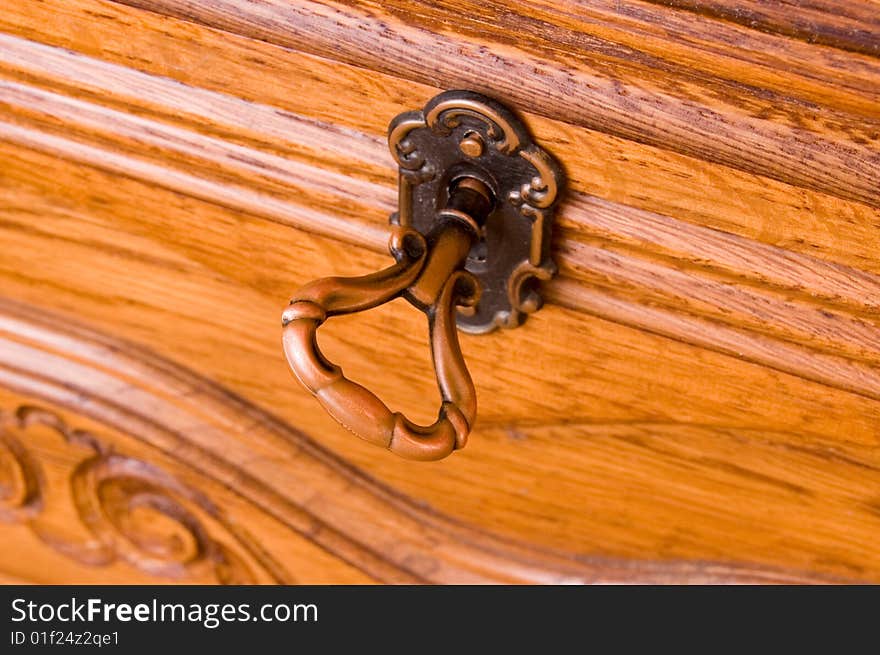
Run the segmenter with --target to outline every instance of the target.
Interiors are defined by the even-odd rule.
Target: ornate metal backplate
[[[399,166],[399,211],[391,216],[391,223],[414,228],[425,236],[431,232],[449,198],[450,189],[459,177],[478,178],[491,189],[495,198],[494,207],[482,227],[482,234],[469,253],[465,268],[476,276],[482,287],[479,303],[474,307],[460,310],[457,316],[457,326],[466,332],[479,333],[489,332],[497,326],[511,328],[520,325],[527,314],[537,310],[542,303],[536,281],[550,279],[557,270],[549,252],[551,227],[554,207],[563,185],[563,173],[553,158],[535,144],[522,122],[509,110],[498,102],[475,92],[456,90],[437,95],[420,111],[406,112],[395,118],[389,128],[389,147]]]

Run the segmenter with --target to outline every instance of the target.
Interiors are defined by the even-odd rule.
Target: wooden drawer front
[[[772,8],[745,0],[705,2],[423,3],[137,0],[23,1],[0,14],[0,409],[2,414],[0,524],[8,554],[0,575],[39,582],[157,580],[338,582],[880,580],[878,473],[880,365],[880,226],[880,15],[871,3],[811,1],[809,8]],[[292,379],[279,347],[281,310],[293,289],[318,276],[364,274],[389,265],[387,216],[397,208],[396,170],[384,137],[389,119],[448,88],[475,89],[517,108],[539,141],[564,164],[570,187],[558,214],[552,249],[561,274],[543,287],[547,305],[519,329],[460,338],[478,392],[479,416],[466,449],[439,463],[411,464],[350,437]],[[431,421],[437,402],[423,316],[398,302],[328,324],[320,346],[354,378],[418,421]]]

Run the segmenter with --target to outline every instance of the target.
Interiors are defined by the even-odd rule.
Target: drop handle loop
[[[471,227],[454,219],[427,241],[415,230],[400,229],[392,238],[391,249],[399,261],[382,271],[355,278],[330,277],[311,282],[296,292],[283,315],[283,344],[288,363],[299,380],[337,421],[356,435],[406,458],[420,460],[440,459],[463,447],[476,415],[476,393],[460,349],[455,323],[455,305],[473,305],[479,296],[476,279],[460,267],[475,237]],[[398,412],[393,412],[371,391],[345,377],[340,367],[328,361],[319,350],[316,340],[317,329],[327,318],[374,308],[400,296],[405,297],[422,310],[428,318],[432,356],[442,401],[437,420],[430,426],[417,425]]]
[[[547,280],[557,271],[549,250],[554,207],[565,178],[552,156],[536,145],[521,120],[501,103],[473,91],[445,91],[429,101],[422,110],[402,113],[390,123],[388,144],[398,167],[399,210],[391,216],[390,250],[396,262],[382,271],[353,278],[330,277],[310,282],[295,293],[283,316],[283,348],[293,373],[337,421],[359,437],[413,460],[437,460],[464,446],[476,416],[476,392],[458,343],[457,328],[476,334],[519,325],[542,304],[535,280]],[[316,339],[317,329],[331,317],[367,310],[402,296],[427,316],[435,375],[442,399],[435,423],[421,426],[388,408],[372,391],[350,380],[320,352]]]

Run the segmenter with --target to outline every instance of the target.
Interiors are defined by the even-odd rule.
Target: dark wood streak
[[[821,0],[794,0],[771,2],[757,2],[753,0],[727,0],[723,2],[716,0],[646,0],[664,6],[684,9],[704,15],[728,21],[751,28],[853,52],[874,56],[880,55],[880,7],[871,2],[825,2]]]

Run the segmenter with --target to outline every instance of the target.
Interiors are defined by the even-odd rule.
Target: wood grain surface
[[[880,579],[878,469],[880,371],[880,200],[880,67],[875,3],[628,2],[494,3],[329,3],[50,0],[17,3],[0,14],[0,291],[34,322],[43,310],[63,334],[64,316],[175,362],[285,424],[414,504],[516,547],[499,555],[496,541],[432,560],[442,573],[426,574],[386,543],[373,564],[355,564],[298,533],[285,551],[288,520],[261,514],[259,494],[234,501],[221,474],[193,475],[188,454],[155,453],[140,434],[126,434],[90,415],[87,402],[44,398],[53,413],[125,444],[131,456],[167,470],[272,534],[269,548],[297,581],[375,581],[491,579],[620,579],[622,565],[634,579],[731,580]],[[572,186],[558,219],[554,250],[562,274],[545,288],[549,304],[517,331],[461,339],[478,391],[479,419],[466,450],[437,465],[408,464],[350,438],[293,381],[280,353],[279,316],[289,293],[311,278],[369,272],[387,264],[385,223],[396,202],[395,171],[383,137],[388,120],[401,111],[418,108],[440,88],[484,91],[518,108],[539,140],[563,162]],[[422,316],[401,302],[327,325],[320,347],[395,407],[425,421],[437,403]],[[294,469],[266,454],[258,475],[277,476],[272,492],[303,502],[287,478]],[[377,549],[377,538],[348,517],[343,534]],[[68,577],[82,572],[50,548],[44,554]],[[3,404],[6,412],[42,398],[32,390]],[[15,548],[31,548],[32,532],[15,525]],[[311,578],[289,563],[296,558],[318,562]],[[3,575],[25,579],[39,569],[4,568]],[[400,515],[378,502],[365,517]],[[524,560],[540,572],[513,574]],[[7,326],[10,343],[30,340]]]
[[[0,380],[12,393],[4,391],[0,459],[14,482],[0,509],[14,547],[42,542],[41,559],[14,558],[12,570],[50,580],[68,568],[47,550],[78,563],[74,575],[119,582],[134,573],[180,581],[232,584],[271,582],[522,583],[645,582],[735,583],[834,581],[827,577],[751,565],[680,561],[662,562],[585,557],[501,539],[437,514],[363,475],[301,433],[201,377],[137,347],[14,304],[0,303]]]

